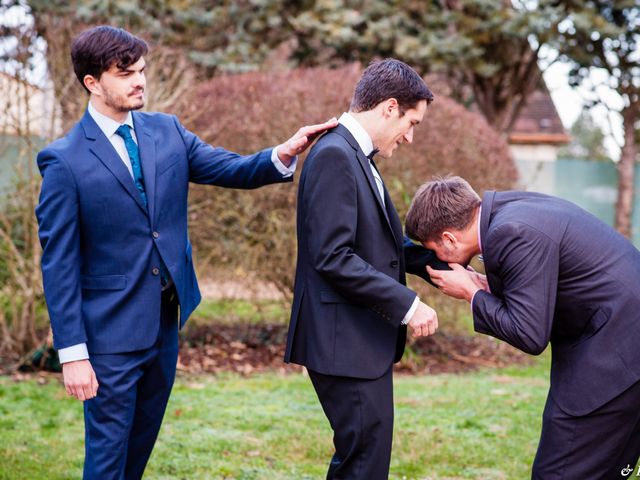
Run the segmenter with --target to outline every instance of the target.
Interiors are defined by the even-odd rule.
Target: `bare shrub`
[[[30,60],[36,33],[27,25],[11,28],[14,33],[14,46],[6,52],[7,60],[4,65],[6,72],[0,73],[0,155],[3,166],[2,178],[8,185],[3,186],[0,204],[0,356],[15,359],[40,343],[46,335],[40,333],[41,327],[46,326],[46,318],[40,270],[40,248],[37,235],[37,228],[33,212],[36,204],[39,187],[39,178],[34,160],[37,149],[42,147],[42,140],[54,127],[50,97],[44,89],[36,87],[27,80],[32,71]]]

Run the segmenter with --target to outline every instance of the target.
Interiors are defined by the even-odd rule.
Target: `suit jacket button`
[[[159,275],[160,273],[160,272],[159,268],[153,268],[152,270],[152,274],[155,276]]]
[[[393,268],[397,268],[398,266],[398,262],[397,260],[393,260],[392,262],[391,260],[390,266]]]
[[[155,230],[152,234],[153,238],[157,239],[159,237],[159,233],[156,231]]]

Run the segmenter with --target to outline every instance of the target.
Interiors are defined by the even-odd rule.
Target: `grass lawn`
[[[221,299],[212,301],[205,299],[200,304],[193,314],[189,321],[188,326],[204,324],[210,324],[213,322],[227,324],[234,324],[240,322],[251,324],[268,323],[287,324],[288,326],[290,305],[282,302],[268,300],[260,301],[251,301],[239,299]]]
[[[235,375],[178,377],[160,435],[144,478],[155,479],[323,479],[331,453],[331,433],[308,379],[300,374],[283,376],[272,373],[245,378]],[[548,358],[544,356],[535,366],[458,375],[395,376],[396,423],[391,479],[528,479],[538,439],[541,415],[548,386]],[[84,451],[81,403],[68,398],[58,380],[16,382],[6,376],[0,379],[0,479],[57,479],[80,478]]]

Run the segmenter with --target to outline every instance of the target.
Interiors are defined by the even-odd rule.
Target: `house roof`
[[[565,130],[548,90],[543,86],[531,94],[516,121],[509,135],[509,143],[514,144],[546,144],[559,145],[569,143],[570,139]]]

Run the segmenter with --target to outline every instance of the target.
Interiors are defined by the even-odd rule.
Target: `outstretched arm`
[[[415,243],[405,235],[404,244],[404,251],[406,272],[420,277],[434,286],[436,286],[432,280],[427,270],[427,265],[434,270],[451,270],[448,264],[438,259],[433,251],[425,248],[421,245]]]
[[[250,155],[242,155],[232,152],[220,147],[214,147],[204,142],[196,135],[187,130],[174,116],[173,120],[185,146],[189,164],[189,181],[196,183],[214,185],[231,188],[251,189],[274,183],[291,181],[294,173],[296,156],[307,148],[319,134],[338,123],[334,119],[324,123],[301,128],[286,142],[274,148],[268,148]]]

